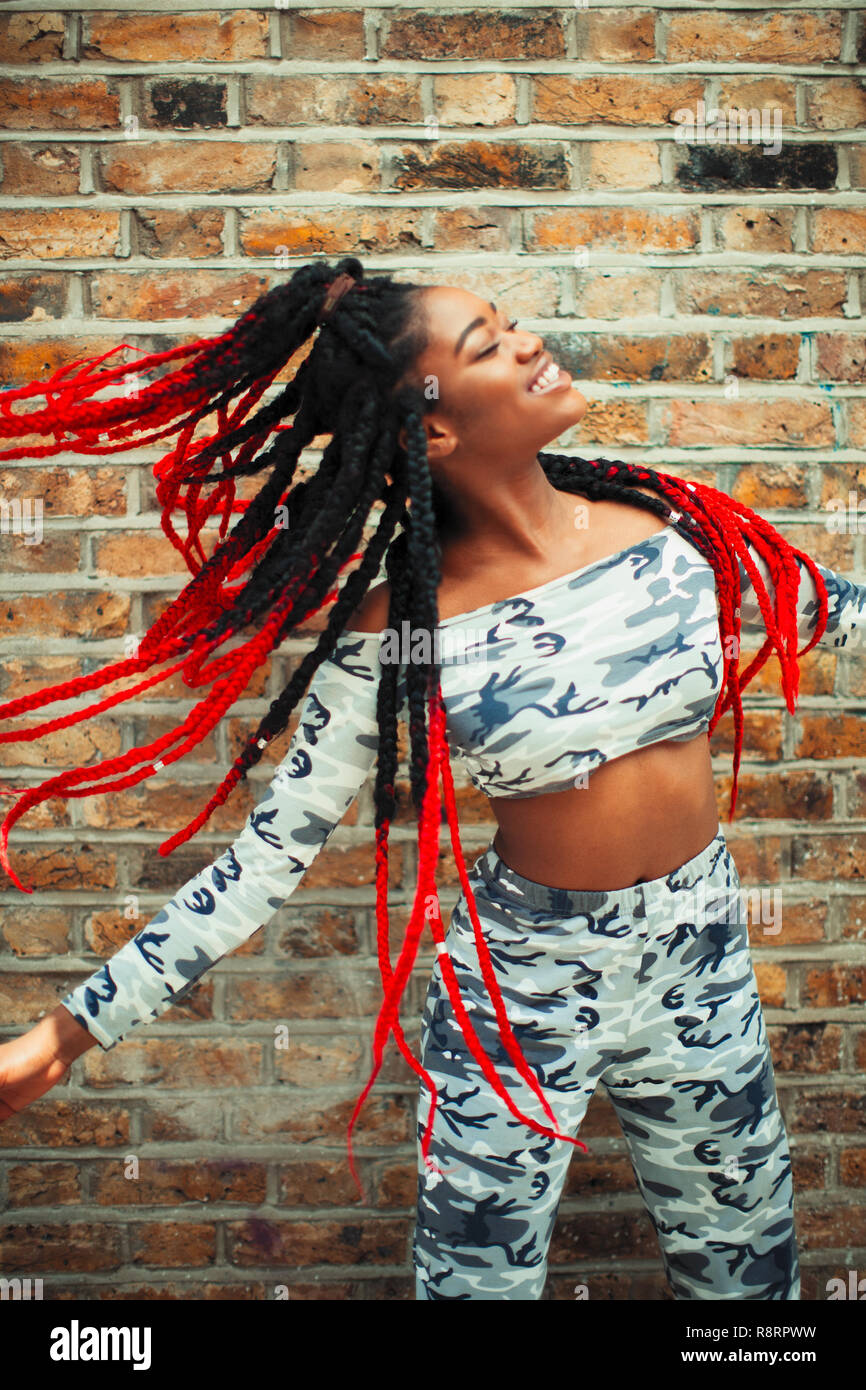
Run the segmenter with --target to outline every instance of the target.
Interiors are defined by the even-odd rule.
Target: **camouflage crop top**
[[[723,663],[714,572],[698,550],[669,522],[665,529],[598,561],[517,595],[442,621],[436,634],[449,747],[476,787],[492,797],[523,797],[584,785],[596,766],[664,739],[687,740],[707,731],[719,692]],[[179,1000],[211,965],[247,940],[288,898],[355,798],[373,768],[378,742],[376,698],[381,659],[386,660],[384,634],[347,631],[317,672],[302,706],[297,730],[268,787],[232,846],[180,888],[148,924],[61,1002],[105,1049]],[[818,564],[828,589],[828,623],[820,644],[837,647],[861,645],[866,627],[866,589]],[[809,571],[802,564],[797,616],[802,648],[814,628],[819,603]],[[763,619],[742,562],[741,632],[764,633]],[[763,559],[750,550],[772,600],[772,581]],[[409,660],[405,646],[393,659]]]

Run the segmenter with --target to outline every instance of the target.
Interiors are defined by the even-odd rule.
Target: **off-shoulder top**
[[[441,621],[435,635],[449,747],[476,787],[491,797],[526,797],[583,785],[599,765],[661,740],[688,740],[708,730],[724,670],[715,574],[697,548],[670,521],[665,530],[523,593]],[[353,801],[372,769],[378,745],[376,697],[381,661],[411,659],[413,634],[345,632],[310,684],[289,749],[238,837],[219,857],[184,884],[146,926],[61,1001],[105,1049],[182,998],[206,970],[265,924],[288,898]],[[862,644],[866,625],[866,588],[815,562],[827,585],[829,612],[821,646],[850,647]],[[802,648],[814,630],[819,604],[812,577],[801,561],[797,625]],[[764,624],[742,561],[741,632],[764,632]],[[764,560],[749,548],[772,601],[773,583]]]

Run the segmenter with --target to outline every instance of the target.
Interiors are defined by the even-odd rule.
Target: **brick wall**
[[[866,576],[859,489],[866,486],[866,149],[865,14],[833,5],[378,5],[94,4],[5,4],[1,17],[0,372],[8,385],[128,341],[149,351],[226,328],[256,296],[310,257],[358,253],[366,265],[483,292],[542,333],[590,400],[586,420],[559,444],[577,453],[630,459],[720,487],[770,518],[796,544],[847,575]],[[47,1297],[273,1297],[279,1284],[294,1298],[411,1299],[415,1081],[393,1048],[355,1136],[370,1205],[360,1209],[345,1160],[345,1124],[368,1071],[371,1024],[380,997],[373,939],[371,799],[368,787],[293,898],[248,944],[206,975],[188,1001],[107,1055],[94,1048],[73,1067],[70,1082],[2,1128],[2,1273],[44,1275]],[[734,729],[728,715],[712,736],[720,811],[744,887],[783,891],[784,927],[776,936],[752,924],[753,949],[794,1159],[805,1298],[825,1298],[827,1278],[866,1268],[866,1123],[863,1102],[866,905],[866,662],[828,650],[804,658],[799,714],[784,711],[775,658],[750,688],[737,821],[726,826]],[[194,841],[164,859],[156,847],[200,808],[307,644],[302,636],[282,648],[215,732],[172,774],[111,797],[45,804],[12,831],[12,858],[33,896],[2,888],[0,995],[5,1036],[16,1036],[139,927],[237,832],[288,744],[285,736]],[[0,496],[42,499],[45,531],[39,544],[3,534],[2,699],[102,666],[149,627],[186,575],[159,528],[150,469],[156,452],[0,463]],[[591,1103],[553,1236],[548,1297],[568,1300],[580,1282],[594,1299],[668,1298],[660,1260],[612,1110],[599,1093]],[[190,708],[189,692],[177,683],[84,727],[3,748],[7,774],[31,782],[156,737]],[[675,112],[752,107],[782,125],[782,147],[678,140]],[[409,902],[416,860],[407,818],[395,833],[395,902]],[[462,789],[461,815],[470,849],[490,839],[485,801]],[[417,967],[404,1012],[413,1048],[431,957]],[[844,531],[830,531],[831,505],[854,504]],[[289,1048],[274,1047],[278,1027],[288,1025]]]

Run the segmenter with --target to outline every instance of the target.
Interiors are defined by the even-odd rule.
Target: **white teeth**
[[[551,363],[545,370],[536,380],[530,388],[530,392],[535,393],[539,393],[551,385],[558,379],[560,373],[557,363]]]

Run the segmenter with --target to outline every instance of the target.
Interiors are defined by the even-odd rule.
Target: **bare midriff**
[[[529,797],[489,799],[499,826],[493,844],[505,864],[527,879],[549,886],[575,890],[602,890],[626,887],[670,873],[709,845],[720,827],[707,733],[686,740],[663,740],[612,759],[589,773],[585,786]],[[666,529],[657,518],[620,501],[580,499],[590,510],[592,544],[576,555],[571,546],[549,556],[544,569],[526,572],[504,564],[493,572],[452,551],[450,585],[440,589],[440,616],[445,619],[543,583],[583,564],[591,564],[615,554],[620,549]]]
[[[666,875],[706,848],[720,828],[708,737],[703,733],[688,741],[664,740],[613,759],[590,772],[585,786],[524,798],[490,798],[498,826],[493,846],[506,865],[527,879],[553,887],[576,890],[603,890],[627,887]]]

